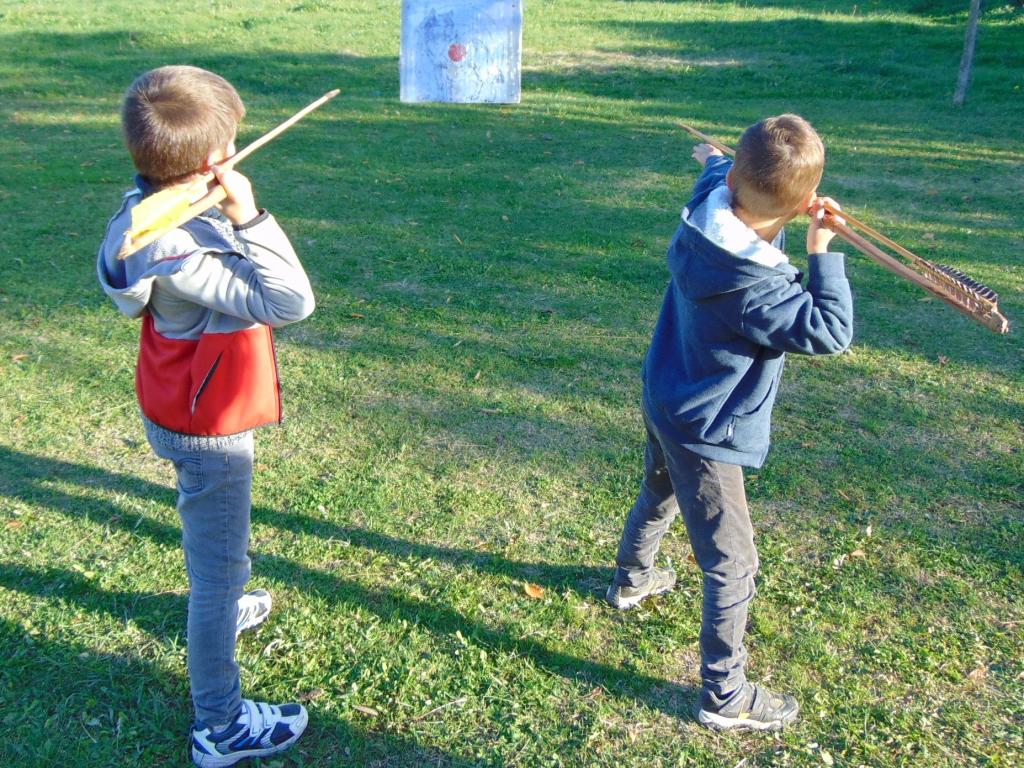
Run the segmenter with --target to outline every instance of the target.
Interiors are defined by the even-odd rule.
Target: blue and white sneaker
[[[262,589],[257,589],[245,593],[238,601],[238,608],[236,624],[236,639],[244,631],[257,626],[263,622],[269,614],[272,606],[272,599],[270,593]]]
[[[308,717],[305,707],[296,703],[275,705],[243,699],[241,709],[234,721],[216,731],[199,721],[192,726],[191,741],[191,753],[193,762],[202,768],[214,768],[233,765],[241,760],[268,756],[285,750],[297,741],[307,725]]]

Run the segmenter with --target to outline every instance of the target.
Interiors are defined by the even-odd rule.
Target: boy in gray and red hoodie
[[[759,564],[741,467],[761,467],[769,449],[770,418],[787,352],[821,356],[845,350],[853,337],[853,306],[842,253],[827,252],[833,234],[816,190],[824,168],[824,146],[814,129],[798,115],[783,115],[756,122],[741,137],[734,163],[706,143],[695,147],[694,158],[704,167],[668,252],[670,280],[643,368],[643,413],[647,431],[645,476],[637,499],[627,518],[616,559],[617,569],[606,599],[618,609],[630,609],[648,596],[671,590],[677,577],[672,569],[654,566],[655,556],[673,518],[682,510],[694,556],[703,574],[702,626],[700,636],[702,691],[698,720],[711,728],[777,730],[797,717],[798,705],[792,696],[774,693],[746,680],[745,624]],[[805,212],[812,217],[807,236],[808,282],[783,253],[785,223]]]
[[[198,766],[222,766],[280,751],[295,743],[308,723],[301,704],[274,705],[242,699],[234,645],[238,633],[263,621],[271,606],[266,591],[243,592],[250,573],[249,540],[254,427],[281,421],[281,400],[272,329],[306,318],[315,309],[311,285],[288,239],[272,216],[256,208],[250,182],[237,171],[221,171],[216,164],[233,154],[236,131],[245,109],[235,89],[222,77],[191,66],[167,66],[142,74],[126,92],[121,115],[125,140],[139,175],[109,224],[96,262],[101,285],[123,314],[143,318],[135,386],[147,436],[155,454],[172,462],[176,471],[183,546],[190,587],[187,630],[188,666],[196,719],[191,732],[191,755]],[[211,170],[227,193],[224,202],[120,261],[117,254],[131,225],[131,209],[152,192],[188,184]]]

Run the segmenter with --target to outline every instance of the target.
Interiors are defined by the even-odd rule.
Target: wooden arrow
[[[123,259],[224,200],[227,194],[217,181],[213,173],[207,173],[186,186],[175,186],[152,194],[132,208],[132,222],[130,230],[126,234],[117,258]],[[229,170],[257,150],[271,141],[307,115],[339,94],[340,89],[333,89],[238,152],[218,164],[221,169]]]

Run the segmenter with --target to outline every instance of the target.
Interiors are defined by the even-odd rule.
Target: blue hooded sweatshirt
[[[838,353],[850,345],[853,329],[852,299],[841,253],[812,254],[808,258],[807,288],[801,285],[802,276],[781,253],[783,232],[769,246],[747,227],[743,233],[750,241],[734,253],[709,236],[714,202],[731,199],[724,180],[733,161],[723,157],[711,157],[698,181],[667,254],[671,277],[644,365],[644,406],[660,434],[707,459],[760,468],[769,450],[770,419],[787,351],[811,355]],[[721,213],[731,218],[728,205]]]

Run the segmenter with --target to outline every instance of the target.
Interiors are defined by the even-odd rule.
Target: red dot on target
[[[459,62],[465,58],[467,51],[466,46],[460,43],[453,43],[448,50],[448,56],[452,61]]]

